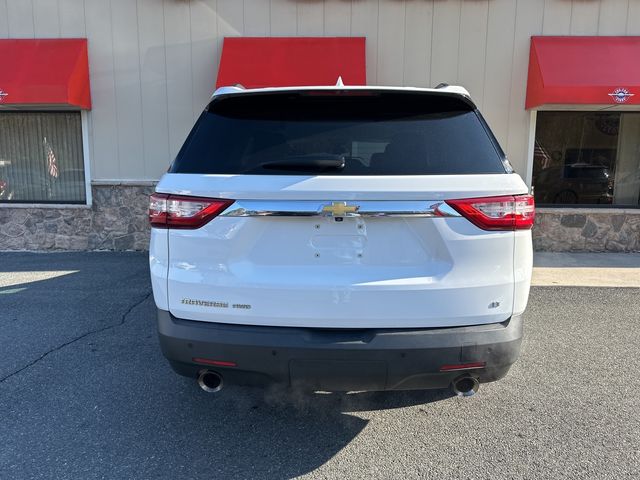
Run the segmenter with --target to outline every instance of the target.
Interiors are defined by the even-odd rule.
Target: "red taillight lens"
[[[535,217],[535,207],[533,195],[525,195],[474,198],[457,200],[447,200],[446,202],[463,216],[480,228],[486,230],[507,230],[528,229],[532,228]]]
[[[183,229],[196,229],[204,225],[232,204],[233,200],[203,198],[164,194],[160,193],[155,193],[150,196],[149,219],[152,227],[160,228]]]

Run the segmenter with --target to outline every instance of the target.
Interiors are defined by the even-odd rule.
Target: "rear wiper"
[[[346,163],[344,156],[320,155],[312,154],[314,155],[306,155],[290,156],[285,159],[262,163],[260,166],[265,169],[292,171],[313,171],[340,170],[344,168]]]

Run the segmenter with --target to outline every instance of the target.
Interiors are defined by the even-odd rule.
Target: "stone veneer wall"
[[[93,203],[91,207],[42,208],[32,208],[0,206],[0,250],[147,250],[149,241],[148,206],[148,195],[154,191],[153,184],[143,185],[92,185]]]
[[[92,207],[42,208],[32,208],[0,206],[0,250],[148,250],[149,229],[147,216],[148,196],[153,190],[153,183],[144,185],[92,185],[93,203]],[[536,225],[533,230],[534,249],[542,251],[606,251],[621,252],[640,251],[640,210],[604,209],[541,209],[537,211]]]
[[[536,213],[536,220],[533,232],[533,242],[534,250],[540,251],[603,252],[635,252],[640,251],[640,210],[628,209],[553,209],[539,208]]]

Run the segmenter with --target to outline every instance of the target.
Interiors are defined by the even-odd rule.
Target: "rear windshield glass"
[[[352,92],[348,95],[322,91],[272,94],[242,94],[214,100],[199,119],[170,169],[172,173],[304,175],[415,175],[505,173],[502,156],[476,111],[465,102],[457,97],[442,95],[370,92]]]

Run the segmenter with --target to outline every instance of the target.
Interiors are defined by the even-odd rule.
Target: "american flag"
[[[44,140],[44,144],[46,152],[48,171],[49,175],[54,178],[58,178],[59,172],[55,155],[51,146],[45,136]]]
[[[552,163],[552,159],[546,151],[538,141],[535,141],[534,148],[534,159],[538,164],[538,168],[544,169],[550,167]]]

